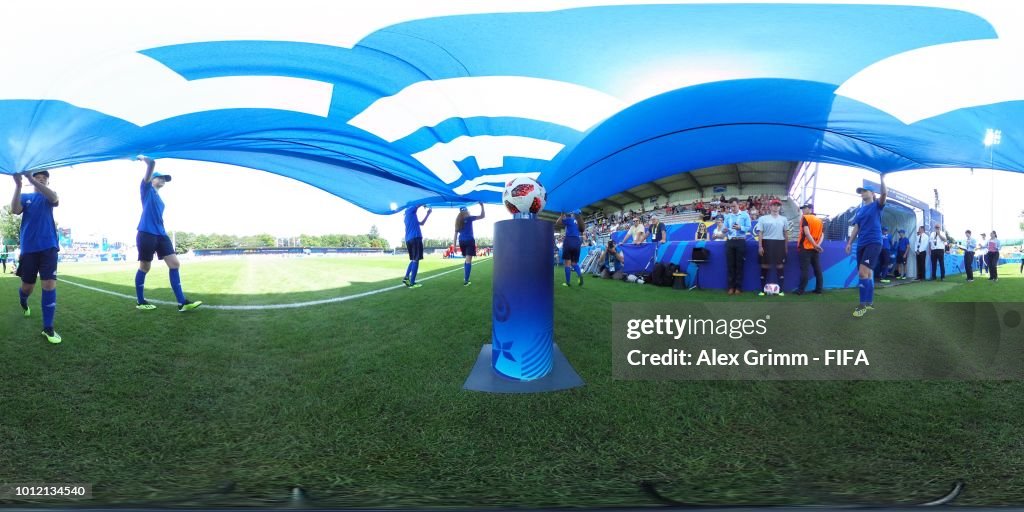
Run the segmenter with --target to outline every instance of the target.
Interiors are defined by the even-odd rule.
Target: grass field
[[[490,340],[490,260],[475,265],[472,286],[463,288],[460,261],[424,261],[420,277],[443,274],[414,290],[402,288],[349,301],[287,310],[226,311],[207,308],[181,315],[170,305],[147,312],[136,311],[131,300],[61,283],[56,327],[66,341],[50,346],[39,334],[39,317],[22,319],[12,275],[0,276],[0,359],[0,482],[92,482],[96,503],[226,504],[257,505],[284,498],[290,486],[300,485],[332,506],[580,506],[656,504],[638,482],[659,481],[658,491],[681,501],[710,504],[910,503],[943,494],[957,478],[968,482],[961,504],[1024,504],[1024,382],[632,382],[611,378],[611,305],[616,302],[726,300],[724,292],[687,292],[589,279],[583,289],[556,287],[556,341],[587,384],[576,390],[542,395],[489,395],[461,390],[481,345]],[[214,305],[284,304],[356,294],[397,285],[407,262],[398,257],[374,258],[185,262],[181,275],[190,298]],[[1013,267],[1003,266],[1000,281],[920,283],[879,291],[877,301],[1024,301],[1024,281]],[[61,279],[133,296],[133,266],[68,264],[61,268]],[[155,266],[149,277],[149,298],[172,301],[164,267]],[[785,297],[791,301],[856,301],[854,291],[835,291],[822,296]],[[228,480],[237,484],[230,494],[200,497]],[[734,300],[764,300],[748,293]]]

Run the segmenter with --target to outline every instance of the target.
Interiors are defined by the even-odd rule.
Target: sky
[[[387,216],[372,214],[335,196],[295,180],[266,172],[220,164],[169,159],[157,161],[156,170],[173,177],[160,193],[165,203],[164,222],[168,231],[246,235],[268,233],[277,237],[293,237],[302,234],[319,235],[331,233],[368,234],[373,224],[394,247],[405,238],[402,212]],[[139,161],[122,160],[87,164],[51,170],[50,184],[61,200],[54,217],[61,228],[71,228],[73,238],[88,237],[96,239],[106,236],[110,241],[134,242],[141,209],[139,183],[145,172],[145,165]],[[421,230],[425,238],[453,238],[456,208],[436,208]],[[494,221],[512,218],[502,206],[490,205],[486,207],[486,218],[473,224],[476,236],[491,237]],[[13,178],[0,175],[0,196],[7,205],[14,191]],[[478,216],[479,206],[470,206],[470,213]],[[26,186],[23,191],[30,192],[32,187]]]
[[[1024,202],[1021,193],[1024,189],[1024,173],[1017,173],[984,169],[927,169],[886,174],[886,187],[905,193],[934,207],[936,189],[939,195],[940,211],[945,215],[947,231],[955,236],[961,236],[969,228],[975,235],[995,229],[1002,239],[1015,239],[1024,237],[1019,228]],[[865,170],[821,163],[816,200],[816,212],[833,216],[862,201],[855,190],[866,178],[877,183],[879,174]]]
[[[402,212],[387,216],[372,214],[337,197],[300,182],[265,172],[219,164],[176,160],[158,160],[156,170],[174,177],[160,193],[165,202],[165,226],[172,231],[245,235],[267,233],[280,237],[334,233],[368,233],[374,224],[394,248],[405,236]],[[967,228],[977,233],[991,230],[994,204],[994,227],[1003,239],[1020,238],[1018,214],[1024,209],[1024,174],[977,169],[932,169],[889,174],[886,179],[888,186],[934,205],[934,189],[938,189],[950,232],[959,235]],[[146,167],[141,162],[124,160],[81,165],[51,171],[51,184],[62,200],[54,215],[60,227],[71,228],[74,239],[106,237],[112,241],[133,242],[141,209],[138,185]],[[821,164],[816,199],[818,213],[835,215],[860,202],[854,190],[865,178],[877,181],[878,175],[865,170]],[[426,238],[452,238],[456,209],[437,208],[421,231]],[[478,237],[492,237],[494,222],[512,217],[501,205],[486,205],[486,218],[474,225]],[[0,178],[0,196],[9,201],[14,188],[12,178]],[[470,211],[476,215],[480,206],[473,206]]]

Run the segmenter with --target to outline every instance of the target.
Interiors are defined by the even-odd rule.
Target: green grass
[[[1024,384],[1017,382],[639,382],[614,380],[611,375],[611,305],[616,302],[727,300],[723,291],[688,292],[588,279],[584,289],[556,287],[556,341],[587,384],[581,389],[541,395],[492,395],[461,390],[481,346],[490,340],[490,261],[475,266],[472,287],[463,287],[461,271],[424,282],[424,288],[395,290],[355,300],[295,310],[241,311],[201,310],[185,315],[167,306],[148,312],[134,311],[132,301],[63,284],[59,288],[58,328],[66,342],[49,346],[39,334],[39,318],[21,319],[11,275],[0,277],[0,290],[7,290],[0,313],[0,482],[86,482],[94,484],[95,502],[118,503],[163,500],[209,491],[228,480],[238,484],[233,494],[188,503],[256,505],[284,497],[289,486],[301,485],[333,506],[654,505],[637,483],[646,480],[660,481],[659,491],[682,501],[715,504],[738,503],[909,502],[941,495],[956,478],[968,481],[964,504],[1024,503]],[[406,261],[384,258],[185,262],[182,273],[188,294],[212,304],[270,304],[346,295],[398,284]],[[1006,265],[1000,281],[922,283],[878,291],[878,301],[1024,300],[1024,280]],[[66,279],[132,295],[132,266],[64,265],[60,274]],[[156,266],[149,279],[152,297],[172,301],[164,267]],[[785,297],[789,301],[857,301],[854,291],[835,291],[822,296]],[[459,261],[426,260],[421,276],[459,267]],[[748,293],[734,300],[764,300]]]

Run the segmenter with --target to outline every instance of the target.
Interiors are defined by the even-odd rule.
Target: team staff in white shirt
[[[919,226],[914,247],[916,259],[917,281],[921,281],[925,280],[926,274],[926,255],[928,254],[929,246],[929,239],[925,226]]]
[[[944,260],[946,237],[942,231],[940,224],[934,224],[934,230],[929,236],[929,241],[932,267],[931,278],[933,282],[936,278],[937,270],[940,270],[940,280],[944,281],[945,273],[945,267]]]

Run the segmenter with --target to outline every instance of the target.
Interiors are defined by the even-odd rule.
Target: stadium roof
[[[713,191],[713,187],[721,185],[738,186],[739,193],[733,188],[726,196],[743,195],[743,186],[751,184],[776,184],[784,187],[788,187],[799,167],[800,162],[782,161],[770,161],[720,165],[676,174],[645,183],[610,196],[587,206],[583,211],[587,213],[594,210],[617,209],[629,204],[655,197],[662,197],[675,192],[690,190],[696,190],[704,197],[719,197]]]
[[[516,174],[539,176],[556,211],[580,207],[682,172],[738,162],[811,161],[843,164],[884,172],[937,167],[971,167],[1024,171],[1024,66],[1024,14],[1018,2],[998,0],[926,0],[911,6],[882,1],[701,2],[697,1],[518,0],[422,2],[418,0],[243,2],[179,1],[171,9],[159,3],[118,0],[107,2],[8,2],[0,4],[0,18],[8,20],[0,44],[0,174],[147,155],[233,164],[291,177],[337,195],[375,213],[390,213],[417,203],[499,202],[503,183]]]

